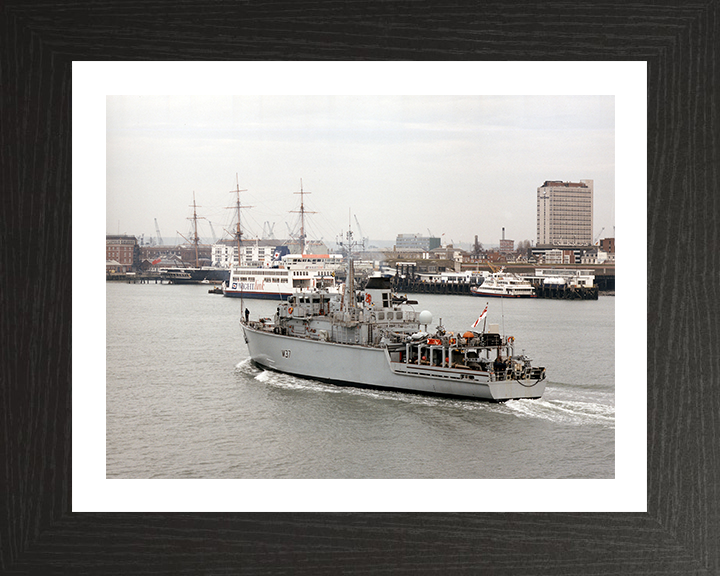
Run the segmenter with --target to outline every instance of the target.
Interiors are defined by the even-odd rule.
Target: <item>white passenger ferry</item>
[[[223,294],[228,297],[257,298],[285,300],[294,293],[320,290],[337,291],[335,273],[342,265],[342,256],[334,254],[311,255],[287,254],[274,261],[269,267],[240,267],[231,270],[229,280],[223,287]]]
[[[499,272],[485,273],[485,278],[483,282],[480,286],[473,286],[470,290],[472,295],[486,297],[527,298],[532,298],[536,297],[535,289],[529,281],[518,276],[512,273],[506,273],[502,268]]]

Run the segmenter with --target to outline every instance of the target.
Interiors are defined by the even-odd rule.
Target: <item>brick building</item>
[[[106,235],[106,269],[113,268],[115,272],[127,272],[133,270],[139,263],[139,248],[136,237],[132,236],[118,235]]]
[[[600,247],[602,251],[613,254],[615,253],[615,238],[604,238],[600,240]]]

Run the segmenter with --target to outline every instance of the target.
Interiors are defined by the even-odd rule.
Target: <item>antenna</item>
[[[350,218],[351,218],[349,213],[349,223],[348,230],[346,234],[346,243],[339,239],[338,243],[343,249],[347,251],[347,273],[345,293],[343,300],[344,309],[349,312],[352,309],[356,308],[354,296],[354,265],[352,255],[352,247],[357,244],[353,240],[353,236]]]

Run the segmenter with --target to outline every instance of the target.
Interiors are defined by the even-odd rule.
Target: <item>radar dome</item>
[[[427,325],[432,323],[433,319],[432,313],[430,311],[424,310],[419,314],[418,320],[420,324],[424,324]]]

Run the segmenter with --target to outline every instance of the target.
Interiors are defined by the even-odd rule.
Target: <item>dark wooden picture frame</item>
[[[720,119],[718,85],[720,19],[717,0],[685,3],[525,3],[329,2],[308,9],[294,3],[210,2],[194,5],[153,0],[138,6],[108,1],[86,4],[37,4],[8,0],[0,8],[0,174],[4,199],[0,217],[0,448],[0,573],[15,574],[295,574],[457,573],[480,574],[716,574],[720,572],[720,360],[718,334]],[[129,514],[71,513],[72,362],[84,362],[83,351],[72,349],[72,149],[71,112],[73,60],[338,60],[639,60],[648,62],[648,513],[409,513]]]

